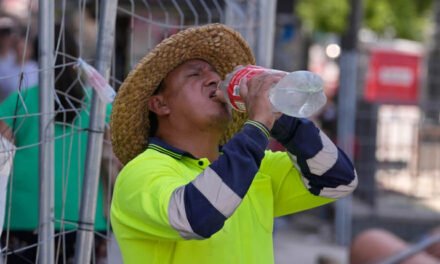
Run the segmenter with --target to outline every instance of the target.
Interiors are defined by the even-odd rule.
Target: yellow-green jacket
[[[111,223],[125,263],[152,263],[156,264],[179,263],[274,263],[272,234],[274,217],[286,215],[322,205],[350,193],[356,186],[357,180],[353,166],[344,154],[320,131],[310,121],[283,116],[278,120],[270,133],[284,145],[289,152],[272,152],[266,150],[269,133],[265,127],[253,121],[248,121],[240,132],[224,145],[220,158],[211,163],[205,158],[197,158],[188,153],[170,146],[157,138],[149,138],[149,148],[127,164],[118,176],[114,191],[111,212]]]

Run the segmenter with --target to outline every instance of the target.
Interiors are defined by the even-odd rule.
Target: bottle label
[[[248,65],[241,68],[234,72],[232,77],[228,84],[226,91],[232,107],[235,110],[243,112],[246,110],[244,102],[240,95],[240,89],[239,84],[243,77],[249,80],[256,75],[261,73],[267,71],[267,69],[263,67],[251,65]]]

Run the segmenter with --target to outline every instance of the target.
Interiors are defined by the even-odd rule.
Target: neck
[[[218,148],[221,136],[221,133],[210,131],[196,131],[192,130],[188,131],[179,131],[171,129],[158,129],[156,136],[172,146],[190,153],[197,158],[208,158],[211,162],[217,159],[219,155],[219,151]]]

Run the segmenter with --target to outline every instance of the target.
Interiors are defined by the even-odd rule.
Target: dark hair
[[[73,65],[78,57],[78,49],[76,41],[74,37],[67,28],[62,28],[58,23],[55,27],[55,41],[54,46],[55,50],[59,44],[56,56],[56,60],[54,72],[55,76],[55,90],[56,94],[55,103],[55,111],[58,111],[55,117],[56,122],[72,123],[82,105],[82,101],[84,97],[85,93],[78,80],[78,74]],[[38,38],[34,38],[34,45],[35,57],[38,58]],[[58,43],[59,39],[62,40]]]
[[[74,68],[74,64],[78,56],[78,49],[76,40],[71,33],[66,29],[62,29],[58,24],[55,28],[55,48],[57,48],[59,38],[60,40],[58,52],[56,55],[55,74],[55,87],[57,99],[55,101],[55,111],[61,111],[56,114],[55,121],[66,123],[72,123],[77,115],[78,111],[82,106],[82,101],[85,95],[84,89],[79,82],[78,72]]]
[[[18,27],[18,23],[16,18],[9,14],[7,14],[4,12],[0,10],[0,21],[1,19],[0,26],[0,36],[2,37],[6,37],[12,35],[17,28]]]
[[[57,49],[56,59],[54,72],[55,76],[55,90],[56,94],[55,103],[55,111],[58,111],[55,117],[56,122],[68,123],[72,123],[77,115],[78,111],[82,106],[82,101],[85,94],[84,90],[78,80],[78,74],[74,67],[76,60],[78,57],[78,50],[77,43],[74,37],[67,28],[62,28],[58,23],[55,27],[55,38],[54,48]],[[38,38],[34,38],[34,49],[36,57],[38,57]]]
[[[0,36],[3,37],[10,36],[12,33],[12,29],[10,28],[0,28]]]

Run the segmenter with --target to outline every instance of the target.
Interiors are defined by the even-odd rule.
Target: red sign
[[[374,102],[401,103],[417,103],[419,97],[420,75],[420,67],[421,55],[413,53],[409,53],[393,50],[387,50],[373,49],[370,54],[368,71],[367,74],[365,92],[364,96],[367,101]]]

